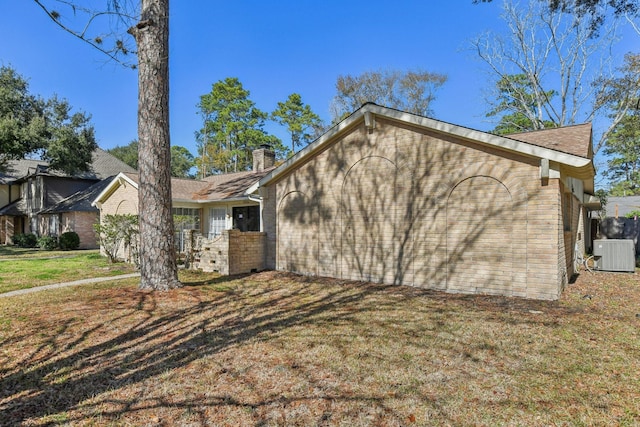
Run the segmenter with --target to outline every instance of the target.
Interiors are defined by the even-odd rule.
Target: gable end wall
[[[267,267],[305,274],[415,286],[453,292],[497,294],[542,299],[557,299],[562,291],[565,260],[559,251],[563,234],[559,183],[556,178],[541,186],[538,164],[530,159],[493,148],[481,147],[469,142],[377,118],[375,130],[370,134],[363,125],[346,134],[310,161],[260,190],[264,201],[263,219],[267,236]]]

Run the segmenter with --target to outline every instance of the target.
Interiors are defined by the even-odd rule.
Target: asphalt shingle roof
[[[584,124],[539,130],[513,134],[505,135],[505,137],[551,149],[585,158],[592,158],[592,154],[591,137],[592,127],[590,123]]]
[[[41,214],[50,214],[68,212],[87,212],[98,211],[98,207],[92,206],[92,203],[95,199],[108,185],[111,181],[113,177],[108,177],[83,190],[76,193],[61,201],[55,205],[38,213]]]
[[[616,214],[620,217],[624,217],[628,213],[634,211],[640,211],[640,196],[628,196],[624,197],[608,197],[606,207],[606,214],[608,217],[612,217],[616,216]]]
[[[21,198],[3,207],[0,211],[0,216],[26,216],[28,212],[27,210],[26,201],[22,198]]]
[[[249,187],[257,182],[275,168],[269,168],[259,172],[247,171],[209,176],[201,180],[194,180],[175,178],[171,178],[172,194],[172,199],[177,200],[214,201],[219,201],[245,197],[245,193]],[[134,173],[124,173],[127,177],[137,184],[139,184],[139,175]]]
[[[136,172],[136,170],[114,156],[99,148],[97,148],[92,155],[92,162],[90,171],[69,175],[60,171],[45,169],[40,171],[40,173],[51,176],[68,177],[95,180],[101,180],[116,175],[121,172]],[[47,168],[48,162],[41,160],[23,159],[9,162],[9,170],[5,173],[0,175],[0,184],[7,183],[20,179],[36,172],[39,166]]]

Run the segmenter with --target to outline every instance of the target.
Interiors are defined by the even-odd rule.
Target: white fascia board
[[[249,187],[244,193],[244,194],[248,196],[256,194],[258,192],[260,181],[257,181]]]
[[[332,128],[315,141],[293,156],[259,181],[258,185],[263,186],[285,173],[297,164],[322,149],[337,135],[350,128],[364,119],[365,114],[374,114],[395,121],[411,124],[440,133],[456,136],[462,139],[537,158],[545,158],[573,169],[577,169],[579,177],[586,177],[593,176],[594,170],[591,159],[585,158],[516,140],[506,137],[491,134],[433,119],[383,107],[373,104],[366,104],[350,116]]]
[[[370,106],[381,110],[380,115],[403,122],[412,124],[439,132],[457,136],[467,140],[479,142],[511,151],[539,158],[544,158],[573,167],[580,168],[588,165],[592,162],[588,159],[546,148],[509,138],[471,129],[437,120],[376,106]]]
[[[250,200],[249,196],[236,197],[225,199],[214,199],[216,200],[200,199],[196,200],[192,199],[172,199],[172,203],[187,203],[204,205],[207,204],[223,203],[245,201]]]
[[[123,173],[121,172],[114,177],[107,187],[97,196],[91,204],[93,206],[97,206],[98,203],[102,203],[105,199],[121,185],[122,181],[126,181],[135,188],[138,189],[138,184]]]
[[[602,205],[600,199],[596,196],[585,193],[584,195],[583,204],[587,209],[592,210],[598,210],[602,209]]]

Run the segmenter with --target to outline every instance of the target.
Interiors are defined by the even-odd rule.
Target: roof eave
[[[97,206],[97,204],[103,202],[121,185],[123,181],[127,182],[135,188],[138,189],[138,184],[124,173],[121,172],[116,175],[105,189],[101,192],[98,195],[91,203],[92,206]]]
[[[565,166],[572,170],[572,175],[582,179],[591,179],[595,174],[591,159],[586,158],[542,147],[502,136],[495,135],[425,117],[383,107],[373,104],[365,104],[365,105],[282,164],[259,181],[259,186],[267,185],[288,172],[299,164],[325,148],[334,138],[365,120],[366,116],[371,114],[380,116],[389,120],[412,124],[439,133],[456,136],[467,141],[478,142],[504,150],[535,158],[545,158]]]
[[[172,203],[187,203],[206,204],[219,203],[234,202],[251,200],[248,194],[244,196],[234,197],[229,198],[217,199],[172,199]]]

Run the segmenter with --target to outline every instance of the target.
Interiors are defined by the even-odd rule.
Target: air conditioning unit
[[[635,241],[627,239],[604,239],[602,240],[594,240],[593,245],[593,254],[597,260],[597,269],[605,271],[626,272],[634,272],[636,263],[635,256]]]

